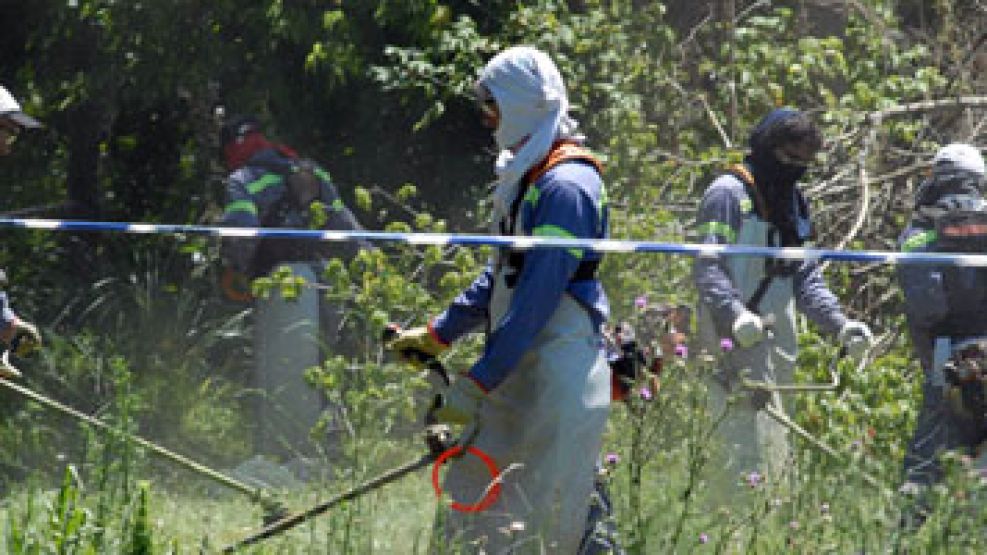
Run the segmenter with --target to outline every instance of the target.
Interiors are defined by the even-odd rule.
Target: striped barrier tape
[[[134,234],[204,235],[234,238],[259,238],[263,237],[341,242],[359,240],[378,242],[401,242],[413,245],[447,245],[508,247],[520,250],[542,248],[585,249],[602,253],[629,253],[636,252],[689,255],[694,257],[751,256],[787,260],[828,260],[844,262],[877,263],[897,265],[907,264],[987,267],[987,254],[929,253],[859,250],[842,250],[807,248],[787,248],[687,243],[670,243],[609,239],[571,239],[551,237],[505,236],[470,234],[414,233],[367,231],[315,230],[284,228],[250,228],[171,224],[157,224],[122,222],[8,218],[0,218],[0,226],[41,230],[77,232],[112,232]]]

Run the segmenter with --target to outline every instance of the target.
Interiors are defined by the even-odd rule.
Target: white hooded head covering
[[[500,113],[500,121],[494,135],[500,152],[494,169],[498,177],[493,195],[495,222],[508,213],[511,204],[517,194],[520,181],[527,171],[545,157],[557,139],[567,139],[581,142],[583,138],[577,131],[578,123],[567,115],[569,105],[563,80],[556,66],[546,54],[532,47],[520,46],[506,49],[489,61],[480,74],[478,85],[486,88],[495,99]],[[522,147],[515,153],[508,150],[527,138]]]

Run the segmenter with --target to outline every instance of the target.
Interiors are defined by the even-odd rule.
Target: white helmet
[[[23,112],[21,106],[8,91],[5,87],[0,86],[0,118],[8,118],[17,124],[25,128],[38,128],[42,126],[38,121]]]
[[[933,171],[938,173],[939,168],[949,173],[951,173],[956,170],[973,173],[983,177],[985,173],[985,163],[983,158],[978,149],[970,144],[958,143],[953,143],[941,148],[936,154],[933,160]]]

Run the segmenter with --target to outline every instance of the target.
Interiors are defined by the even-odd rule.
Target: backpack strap
[[[938,240],[940,249],[947,252],[980,253],[987,253],[987,212],[979,210],[965,210],[961,209],[941,215],[935,222],[936,235]]]

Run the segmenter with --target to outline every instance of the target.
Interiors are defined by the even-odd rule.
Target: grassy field
[[[631,553],[860,553],[899,552],[906,546],[916,553],[977,553],[985,549],[984,487],[964,470],[968,462],[953,458],[950,482],[929,495],[933,514],[922,529],[902,530],[897,523],[910,501],[892,492],[891,471],[883,487],[870,486],[852,469],[821,460],[813,449],[799,450],[798,472],[790,482],[774,483],[767,477],[740,477],[747,491],[728,508],[711,505],[705,474],[716,467],[701,468],[685,448],[646,453],[647,459],[632,459],[646,454],[625,449],[628,435],[611,433],[607,481],[614,498],[621,542]],[[0,515],[0,544],[4,553],[212,553],[260,529],[263,510],[241,495],[217,490],[197,477],[181,473],[156,481],[106,482],[101,490],[69,468],[60,489],[37,482],[14,490],[5,497]],[[426,471],[420,471],[242,552],[271,554],[361,553],[425,553],[436,504]],[[279,496],[294,511],[312,506],[379,471],[404,461],[391,449],[392,455],[367,465],[357,474],[332,484],[312,485]],[[408,445],[408,459],[414,458],[414,448]]]
[[[263,509],[242,495],[219,491],[195,492],[171,483],[170,488],[187,491],[175,494],[152,482],[140,482],[132,492],[100,492],[80,483],[68,472],[67,481],[60,489],[45,488],[40,485],[28,486],[7,494],[0,512],[0,551],[9,553],[212,553],[262,528]],[[286,533],[243,551],[251,553],[422,553],[428,538],[436,503],[425,472],[421,471],[351,503],[345,504]],[[341,484],[332,487],[313,485],[298,490],[280,492],[276,497],[293,511],[305,509],[331,497]],[[192,485],[200,478],[186,476]]]

